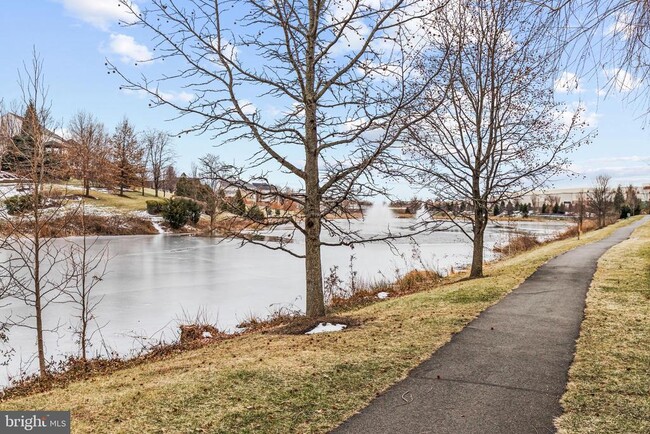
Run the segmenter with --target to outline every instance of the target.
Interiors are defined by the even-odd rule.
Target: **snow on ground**
[[[336,332],[344,330],[348,326],[344,324],[321,323],[319,323],[316,327],[309,331],[304,334],[308,334],[306,335],[321,333],[332,332]]]
[[[151,222],[153,226],[158,232],[159,234],[163,234],[165,233],[165,229],[160,225],[160,223],[162,220],[162,218],[158,217],[154,218],[151,218]]]
[[[382,299],[387,299],[389,297],[389,293],[385,292],[380,292],[376,294],[377,298]]]
[[[153,226],[158,232],[160,234],[166,233],[165,229],[160,224],[163,220],[163,218],[159,216],[153,216],[146,211],[134,211],[129,214],[146,220],[150,220]]]
[[[17,189],[17,186],[14,184],[0,184],[0,199],[4,200],[11,197],[25,194],[29,192],[28,190],[22,191]]]

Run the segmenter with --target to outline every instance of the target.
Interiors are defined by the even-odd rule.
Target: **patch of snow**
[[[214,336],[208,331],[204,331],[202,334],[202,338],[211,338]]]
[[[161,219],[151,219],[151,222],[153,226],[158,232],[160,234],[164,234],[165,232],[165,230],[160,224]]]
[[[29,189],[23,190],[18,190],[16,185],[10,184],[0,185],[0,199],[4,200],[14,196],[27,194],[31,191]]]
[[[147,219],[151,218],[153,216],[146,211],[132,211],[130,214],[133,216],[142,218]]]
[[[389,297],[389,293],[385,292],[380,292],[376,294],[377,298],[382,299],[387,299]]]
[[[335,332],[342,331],[348,326],[344,324],[321,323],[319,323],[316,327],[309,331],[304,334],[308,334],[307,335],[320,333]]]

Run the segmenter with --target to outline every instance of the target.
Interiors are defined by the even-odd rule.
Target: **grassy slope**
[[[562,402],[565,410],[564,414],[557,422],[560,433],[650,433],[650,225],[646,224],[635,231],[631,238],[608,251],[601,259],[587,299],[587,306],[574,362],[570,371],[570,380]]]
[[[141,190],[133,191],[126,191],[124,195],[114,194],[101,192],[91,188],[89,195],[96,199],[88,199],[87,204],[97,207],[106,208],[112,208],[118,211],[126,212],[133,211],[142,211],[146,210],[146,201],[158,199],[163,200],[162,191],[159,191],[159,197],[155,198],[155,193],[153,189],[145,188],[145,195],[142,196]],[[68,193],[82,193],[80,183],[76,181],[72,181],[65,186]]]
[[[501,298],[552,257],[580,244],[605,237],[622,223],[588,234],[579,242],[574,239],[554,243],[488,267],[486,279],[459,281],[412,295],[385,301],[347,313],[364,321],[362,326],[340,333],[309,336],[251,335],[241,337],[87,381],[75,383],[66,388],[2,403],[0,409],[72,409],[74,432],[324,432],[341,422],[368,403],[375,395],[405,376],[409,371],[450,339],[451,334],[459,331],[480,312]]]

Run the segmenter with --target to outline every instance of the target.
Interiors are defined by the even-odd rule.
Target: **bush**
[[[498,245],[493,248],[495,252],[506,255],[512,255],[527,251],[542,244],[535,236],[526,234],[522,234],[516,236],[503,245]]]
[[[152,215],[156,215],[162,213],[167,203],[167,201],[157,200],[147,200],[146,202],[147,212]]]
[[[196,225],[200,218],[202,210],[202,206],[197,202],[191,199],[185,198],[173,198],[166,203],[161,212],[163,217],[170,225],[174,229],[179,229],[189,222]]]
[[[247,213],[247,217],[255,221],[262,221],[266,218],[262,210],[256,205],[249,209]]]
[[[396,287],[399,292],[412,292],[425,284],[438,281],[442,277],[437,272],[430,270],[412,270],[402,277],[396,282]]]
[[[25,195],[15,196],[5,199],[5,204],[8,214],[13,215],[20,214],[29,211],[33,209],[33,196],[29,194]],[[42,198],[39,197],[39,202],[42,202]]]
[[[178,199],[184,201],[185,205],[188,215],[189,220],[195,225],[199,222],[203,208],[198,202],[190,199]]]

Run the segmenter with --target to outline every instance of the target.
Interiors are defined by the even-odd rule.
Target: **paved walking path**
[[[561,414],[560,399],[565,389],[569,367],[572,361],[585,305],[586,294],[596,268],[597,260],[611,247],[625,240],[642,221],[622,228],[606,239],[579,247],[553,259],[541,267],[521,285],[497,304],[489,308],[400,382],[372,401],[369,406],[337,428],[333,433],[457,433],[554,433],[553,419]]]

